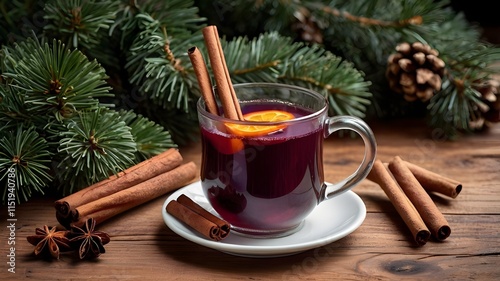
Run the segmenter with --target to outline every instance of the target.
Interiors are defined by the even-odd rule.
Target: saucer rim
[[[178,220],[166,212],[166,205],[172,200],[176,199],[179,195],[189,192],[191,189],[199,187],[201,191],[201,181],[196,181],[179,189],[167,197],[162,207],[162,216],[165,223],[174,233],[194,243],[225,253],[238,256],[249,257],[277,257],[291,255],[326,245],[345,237],[359,228],[366,218],[366,206],[360,197],[354,191],[350,190],[339,195],[335,198],[326,201],[320,204],[326,204],[331,203],[336,199],[349,200],[353,201],[352,208],[357,208],[355,215],[347,218],[340,224],[330,226],[333,229],[342,226],[338,231],[335,231],[322,238],[308,240],[297,243],[284,245],[257,245],[227,244],[224,240],[218,241],[214,241],[204,237],[195,231],[184,225]],[[287,237],[275,238],[252,238],[239,236],[249,241],[256,240],[270,240],[277,241]],[[314,210],[305,220],[311,220],[310,217],[314,215],[316,210]],[[192,198],[197,204],[202,202]],[[295,233],[296,234],[300,233],[302,229]],[[202,203],[208,204],[208,201]],[[208,210],[214,212],[213,210]]]

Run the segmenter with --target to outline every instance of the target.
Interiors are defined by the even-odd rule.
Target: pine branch
[[[188,104],[192,98],[191,90],[196,81],[193,75],[188,75],[186,68],[190,67],[186,51],[192,45],[202,40],[199,30],[204,19],[197,16],[198,9],[194,7],[192,1],[175,0],[173,1],[164,1],[160,3],[156,1],[143,1],[139,6],[133,2],[123,8],[111,30],[114,33],[121,32],[120,44],[126,55],[126,63],[124,67],[129,73],[127,79],[129,83],[136,86],[140,95],[148,98],[162,110],[169,108],[180,108],[184,111],[188,110]],[[199,96],[195,93],[194,97]]]
[[[110,34],[115,35],[119,35],[121,50],[127,52],[135,39],[138,33],[142,31],[141,24],[144,20],[146,15],[146,20],[150,20],[148,16],[152,19],[156,20],[161,25],[168,28],[169,37],[180,37],[187,38],[191,37],[192,33],[200,29],[205,19],[198,16],[198,8],[193,5],[193,1],[187,0],[156,1],[152,0],[144,0],[139,3],[136,1],[129,1],[121,6],[117,14],[117,18],[110,28]]]
[[[367,107],[370,103],[371,94],[368,89],[370,82],[364,80],[364,74],[355,69],[351,63],[347,62],[327,51],[318,47],[304,47],[287,61],[288,66],[284,68],[284,72],[279,78],[282,82],[294,84],[314,89],[328,98],[331,114],[336,115],[350,115],[364,118]]]
[[[303,46],[300,44],[294,44],[291,38],[285,37],[280,35],[276,32],[262,34],[257,38],[250,40],[246,37],[237,37],[230,41],[222,40],[223,47],[226,60],[231,76],[235,83],[256,82],[276,82],[282,71],[283,64]],[[276,52],[277,48],[281,50]],[[204,50],[204,48],[199,49]]]
[[[52,46],[46,43],[42,45],[31,39],[16,45],[15,50],[7,55],[5,59],[9,72],[3,73],[4,77],[12,80],[11,84],[27,91],[25,102],[31,107],[30,112],[42,115],[53,114],[59,120],[73,116],[78,110],[97,107],[98,103],[96,98],[113,96],[109,93],[110,87],[106,85],[106,72],[96,61],[90,61],[78,50],[70,50],[59,41],[53,40]]]
[[[95,110],[81,112],[67,123],[67,131],[61,132],[62,136],[58,150],[62,158],[57,165],[59,181],[64,188],[63,192],[67,194],[96,182],[104,179],[125,169],[135,163],[136,144],[129,128],[118,113],[104,108],[100,108]]]
[[[384,79],[383,72],[387,57],[398,43],[406,41],[406,34],[410,32],[421,35],[430,29],[429,26],[442,24],[453,13],[449,10],[443,9],[449,2],[428,0],[420,1],[408,0],[390,2],[384,1],[338,1],[325,5],[314,1],[304,4],[317,21],[319,26],[323,26],[323,34],[326,47],[346,59],[354,63],[357,68],[365,72],[372,82],[379,83]]]
[[[61,130],[64,130],[63,124],[52,115],[41,115],[32,111],[32,108],[24,101],[27,94],[26,90],[7,84],[0,84],[0,132],[16,131],[19,126],[23,126],[26,128],[33,127],[40,136],[44,138],[51,152],[55,152],[60,138],[59,134]]]
[[[387,57],[393,52],[396,45],[402,42],[421,42],[439,50],[440,56],[446,63],[447,72],[454,77],[465,74],[467,78],[450,78],[449,88],[443,88],[436,96],[435,102],[452,92],[460,92],[449,106],[454,108],[451,112],[458,112],[453,118],[462,121],[453,122],[456,131],[470,129],[462,119],[470,117],[473,123],[478,116],[477,107],[484,106],[484,102],[479,96],[474,86],[488,80],[490,75],[499,73],[499,69],[489,68],[492,62],[498,61],[497,48],[488,45],[489,52],[478,52],[484,45],[480,40],[480,29],[467,22],[463,14],[454,12],[449,6],[450,1],[414,0],[392,1],[350,1],[342,0],[326,2],[312,0],[285,2],[278,0],[266,0],[244,4],[240,8],[239,2],[224,6],[219,12],[225,16],[224,25],[237,26],[235,21],[253,18],[258,19],[258,24],[250,23],[248,29],[237,30],[244,34],[254,34],[256,28],[260,28],[257,32],[274,30],[282,34],[289,34],[297,40],[320,40],[325,49],[353,63],[355,68],[362,70],[366,75],[366,79],[372,82],[369,90],[374,95],[373,108],[380,117],[419,114],[427,110],[423,104],[411,104],[390,93],[385,76]],[[427,112],[434,121],[430,124],[445,124],[449,118],[434,109]],[[356,102],[356,98],[348,98],[334,103],[343,104]],[[359,108],[354,111],[343,110],[352,114],[359,113]],[[459,114],[463,109],[469,109],[467,113]]]
[[[293,42],[291,38],[282,36],[273,32],[264,34],[252,40],[242,37],[236,38],[229,42],[223,42],[226,59],[231,76],[235,82],[253,82],[258,81],[287,83],[313,89],[319,92],[329,99],[332,114],[345,114],[364,117],[367,106],[370,102],[371,94],[368,90],[370,83],[364,80],[364,74],[355,69],[351,63],[347,62],[318,46],[307,46],[303,43]],[[277,48],[281,52],[276,52]]]
[[[500,72],[499,67],[491,64],[500,60],[500,49],[496,48],[490,48],[486,45],[475,42],[460,42],[462,51],[453,53],[454,56],[445,57],[449,63],[448,72],[441,91],[432,100],[428,107],[431,118],[430,123],[433,127],[442,129],[445,133],[451,137],[456,137],[459,131],[471,132],[476,129],[474,125],[481,120],[481,114],[478,109],[487,107],[481,93],[477,89],[481,88],[483,83],[491,79],[492,74]]]
[[[35,191],[43,194],[43,190],[52,179],[49,174],[51,153],[48,150],[48,146],[45,140],[37,134],[33,127],[26,128],[22,125],[18,125],[15,131],[10,131],[5,136],[0,139],[0,182],[4,187],[2,198],[5,204],[7,198],[9,182],[13,180],[16,187],[14,193],[19,203],[22,199],[26,202]]]
[[[20,60],[24,58],[27,54],[45,44],[45,40],[43,38],[40,40],[36,39],[36,35],[31,33],[31,36],[24,40],[20,43],[15,43],[11,46],[12,45],[2,45],[2,49],[0,51],[0,65],[1,73],[13,73],[16,71],[16,67]],[[5,79],[8,77],[3,77],[1,78]]]
[[[131,74],[130,79],[131,84],[140,86],[139,91],[146,95],[157,104],[164,108],[170,107],[188,110],[188,103],[190,99],[190,89],[196,81],[194,76],[187,74],[186,66],[189,62],[186,50],[194,44],[201,42],[201,34],[192,34],[188,37],[171,37],[168,33],[167,27],[157,20],[146,14],[140,14],[137,17],[142,19],[140,26],[143,30],[134,42],[131,48],[130,56],[126,67]]]
[[[159,2],[155,0],[146,0],[139,6],[142,11],[149,14],[169,29],[169,35],[176,37],[189,37],[194,32],[200,29],[205,21],[205,19],[199,16],[199,9],[193,5],[193,0],[172,0]]]
[[[46,13],[44,19],[49,23],[44,27],[48,38],[58,38],[64,42],[71,48],[75,48],[82,47],[90,50],[98,45],[102,37],[107,35],[107,31],[114,22],[120,2],[113,0],[92,1],[74,0],[70,1],[64,0],[54,0],[45,4],[45,9]]]
[[[24,123],[29,126],[32,118],[37,116],[32,116],[24,101],[24,95],[23,91],[13,87],[9,85],[0,84],[0,131],[8,131],[17,128],[17,124]]]
[[[416,0],[388,1],[369,0],[361,1],[338,0],[332,1],[304,0],[300,1],[264,0],[258,1],[230,0],[206,1],[168,0],[115,1],[53,0],[45,2],[12,0],[0,4],[0,133],[6,136],[25,127],[43,141],[43,151],[50,153],[58,183],[66,193],[95,182],[168,148],[197,140],[199,132],[196,111],[196,102],[201,95],[187,53],[190,47],[197,46],[205,53],[200,31],[206,22],[217,24],[229,70],[234,83],[257,82],[278,82],[297,85],[315,90],[329,99],[330,114],[344,114],[365,117],[371,110],[391,114],[428,113],[431,126],[442,130],[449,136],[477,128],[473,124],[485,119],[485,112],[493,107],[492,100],[486,100],[481,89],[500,69],[491,65],[500,60],[499,48],[480,42],[480,31],[467,22],[462,14],[457,14],[448,7],[450,1]],[[437,50],[446,67],[442,88],[428,103],[409,103],[390,93],[385,76],[387,59],[399,42],[417,42],[426,44]],[[36,175],[26,174],[26,182],[37,181]],[[126,109],[118,112],[103,108],[114,106]],[[26,200],[32,189],[24,189]],[[54,183],[44,177],[45,186]],[[23,40],[30,31],[33,39]],[[44,21],[30,22],[43,17]]]

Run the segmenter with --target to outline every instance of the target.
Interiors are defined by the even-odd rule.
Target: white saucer
[[[302,228],[298,231],[286,237],[265,239],[245,237],[231,232],[226,238],[220,241],[211,241],[166,212],[166,205],[183,193],[208,211],[217,214],[209,204],[203,193],[200,182],[198,181],[176,191],[167,198],[162,207],[162,216],[167,226],[173,231],[184,238],[200,245],[233,255],[249,257],[277,257],[290,255],[323,246],[347,236],[359,227],[366,217],[366,208],[360,197],[353,192],[349,191],[329,200],[321,202],[306,219]]]

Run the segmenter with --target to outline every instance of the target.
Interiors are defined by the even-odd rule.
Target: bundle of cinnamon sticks
[[[67,228],[71,225],[81,226],[89,218],[94,218],[97,223],[101,223],[114,216],[139,205],[186,185],[194,180],[197,174],[197,168],[194,162],[183,163],[183,158],[177,149],[171,148],[162,153],[131,167],[120,173],[56,201],[55,205],[57,221]]]
[[[223,114],[226,118],[237,120],[244,120],[239,103],[234,90],[226,63],[220,40],[216,26],[211,25],[202,29],[203,36],[208,53],[211,67],[213,72],[214,79],[216,83],[217,93],[222,104]],[[216,99],[213,91],[210,77],[203,57],[198,48],[195,46],[188,50],[188,54],[193,66],[199,85],[201,93],[206,105],[207,111],[213,114],[219,115]]]
[[[431,236],[440,241],[445,240],[451,233],[451,229],[447,221],[434,203],[428,192],[437,192],[452,198],[456,198],[462,189],[462,184],[452,179],[440,175],[403,160],[399,156],[395,156],[388,164],[384,164],[380,160],[376,160],[372,169],[367,178],[368,179],[380,185],[411,232],[415,241],[419,245],[425,245]]]
[[[175,200],[170,201],[165,208],[167,212],[176,218],[208,238],[217,241],[219,241],[227,237],[230,231],[230,225],[227,221],[223,220],[212,214],[196,203],[186,195],[182,194]]]

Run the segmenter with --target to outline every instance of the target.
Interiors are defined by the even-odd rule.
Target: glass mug
[[[237,121],[207,112],[203,97],[198,100],[197,107],[202,145],[202,157],[200,177],[203,191],[210,204],[221,218],[229,222],[233,231],[246,236],[265,238],[286,236],[299,230],[304,220],[313,210],[321,202],[348,191],[365,178],[371,169],[376,155],[376,143],[373,133],[366,123],[359,118],[348,116],[328,117],[328,104],[326,98],[312,90],[291,85],[268,83],[248,83],[233,85],[243,113],[265,110],[276,110],[292,113],[295,118],[279,122]],[[356,171],[345,179],[335,184],[325,183],[323,169],[323,139],[339,129],[353,130],[363,138],[365,149],[364,158]],[[246,124],[261,129],[271,128],[270,132],[258,135],[240,134],[231,127],[245,128]]]

